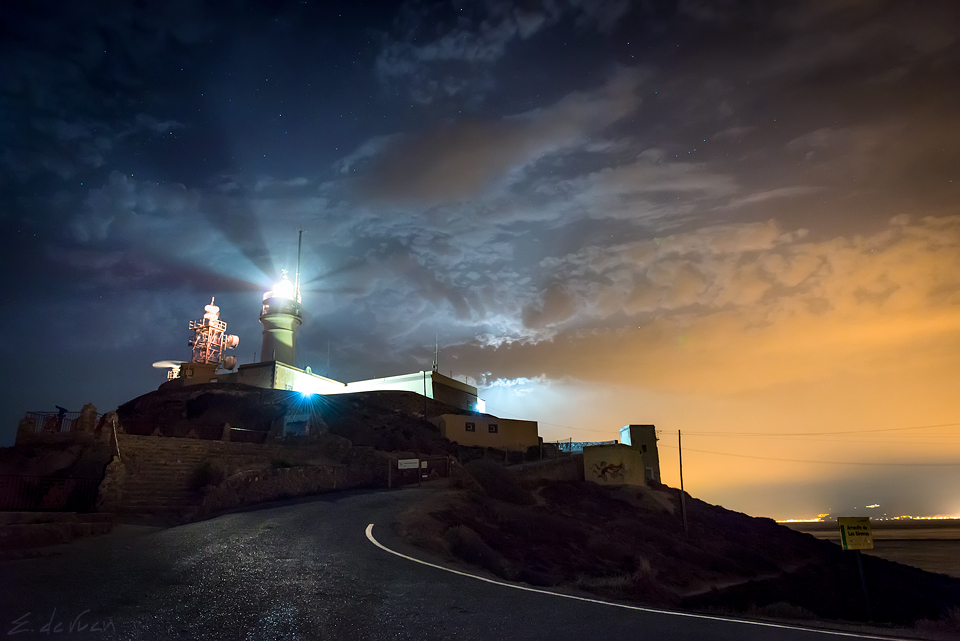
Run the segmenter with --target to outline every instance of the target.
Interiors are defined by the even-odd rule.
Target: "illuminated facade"
[[[463,410],[483,412],[485,403],[477,395],[477,388],[443,375],[435,371],[424,371],[396,376],[345,383],[288,365],[279,360],[241,365],[237,372],[220,378],[221,382],[233,382],[263,388],[287,390],[307,395],[323,395],[378,391],[406,391],[416,393]]]
[[[488,447],[513,451],[524,451],[539,444],[538,423],[534,421],[514,419],[506,419],[486,414],[444,414],[431,420],[440,430],[442,436],[463,446],[480,447]]]
[[[622,485],[645,486],[649,471],[649,466],[645,465],[647,455],[640,452],[637,448],[621,444],[606,444],[583,447],[583,454],[584,480],[601,485]]]
[[[290,365],[295,365],[295,339],[297,330],[302,323],[301,299],[298,285],[290,281],[284,270],[281,280],[270,290],[263,295],[263,304],[259,319],[263,326],[260,363],[265,363],[273,361]]]
[[[655,425],[628,425],[621,428],[620,433],[620,443],[630,446],[640,451],[644,461],[646,478],[661,483],[661,478]]]

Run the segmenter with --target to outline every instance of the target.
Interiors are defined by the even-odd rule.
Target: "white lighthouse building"
[[[280,282],[264,294],[262,309],[259,319],[263,326],[262,339],[261,363],[275,361],[295,366],[295,343],[296,333],[302,322],[301,298],[298,285],[289,280],[284,269]]]
[[[302,253],[302,230],[298,241],[297,268],[293,282],[284,269],[279,281],[263,295],[259,319],[263,327],[260,361],[237,365],[235,356],[223,356],[223,351],[237,347],[238,337],[225,335],[226,323],[219,320],[219,308],[211,303],[205,310],[204,320],[191,323],[190,328],[196,335],[190,344],[194,352],[193,360],[187,364],[181,361],[160,361],[155,366],[177,371],[168,377],[178,379],[178,385],[221,383],[295,392],[304,396],[383,391],[397,391],[412,392],[445,404],[473,412],[485,412],[484,405],[476,387],[439,373],[436,356],[433,370],[344,383],[315,373],[308,367],[301,369],[296,366],[296,334],[303,320],[300,290],[300,261]],[[219,369],[233,370],[236,366],[236,371],[218,373]]]

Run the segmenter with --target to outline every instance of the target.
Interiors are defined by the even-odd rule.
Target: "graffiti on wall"
[[[592,464],[592,473],[597,479],[601,479],[606,482],[621,480],[624,478],[623,469],[624,467],[622,463],[618,464],[608,463],[604,461]]]

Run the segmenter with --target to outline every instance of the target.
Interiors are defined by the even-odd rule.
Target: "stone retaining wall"
[[[111,464],[103,486],[103,506],[118,504],[118,511],[125,513],[165,514],[175,519],[191,519],[242,505],[345,488],[386,486],[387,465],[374,453],[351,447],[348,440],[331,435],[298,444],[263,444],[124,434],[118,435],[122,468]],[[200,487],[201,472],[207,473],[208,487]],[[115,498],[119,487],[122,498],[118,502]]]
[[[583,458],[582,454],[575,454],[567,457],[526,464],[521,467],[512,469],[522,480],[584,481]]]

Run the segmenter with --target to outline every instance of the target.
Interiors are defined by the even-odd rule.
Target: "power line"
[[[960,426],[960,423],[948,423],[941,424],[879,429],[843,431],[831,431],[773,434],[766,432],[688,432],[688,434],[695,435],[714,435],[737,436],[770,436],[774,437],[785,436],[804,436],[827,435],[842,435],[875,433],[921,429],[929,429],[943,427]]]
[[[956,467],[960,466],[960,462],[952,463],[905,463],[883,462],[863,462],[841,461],[821,461],[779,458],[747,455],[722,452],[718,452],[687,448],[685,450],[694,452],[733,457],[776,461],[815,464],[829,464],[850,465],[873,466],[943,467]],[[676,446],[662,444],[657,447],[675,448]]]
[[[822,438],[810,438],[799,436],[779,436],[775,434],[768,434],[765,438],[774,440],[795,441],[803,440],[807,442],[836,443],[870,443],[878,445],[959,445],[960,441],[955,441],[947,443],[921,440],[901,441],[879,440],[880,436],[868,439]],[[694,436],[715,436],[725,438],[756,438],[753,436],[740,436],[717,433],[703,434],[693,431]],[[940,434],[927,434],[925,438],[953,438],[960,439],[960,435]],[[899,434],[895,435],[890,436],[900,436]],[[918,439],[925,436],[921,435]]]

